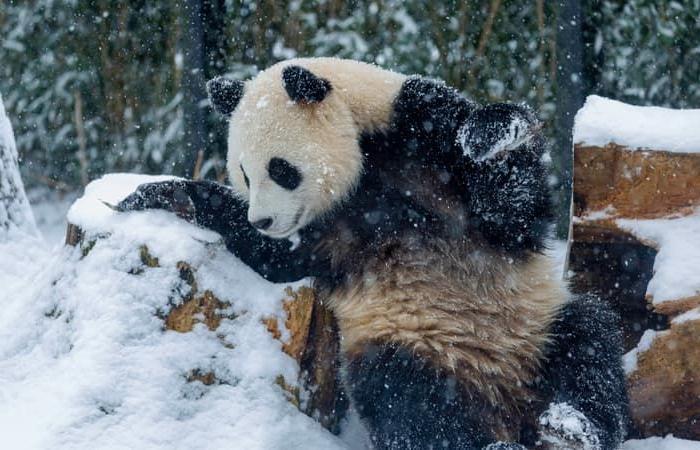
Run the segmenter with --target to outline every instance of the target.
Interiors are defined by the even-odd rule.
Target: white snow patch
[[[88,185],[83,196],[69,209],[67,220],[88,230],[94,229],[104,231],[106,227],[110,227],[111,222],[118,213],[109,208],[105,203],[116,205],[136,189],[141,184],[152,182],[171,180],[177,178],[172,176],[155,176],[132,174],[108,174]]]
[[[654,437],[638,440],[629,440],[623,444],[620,450],[700,450],[700,442],[696,441],[692,441],[675,438],[671,435],[664,437]]]
[[[677,110],[658,107],[643,107],[631,105],[594,95],[587,97],[585,104],[578,112],[575,119],[573,143],[594,146],[603,146],[610,143],[615,143],[632,149],[661,150],[673,152],[695,153],[700,151],[700,109]]]
[[[32,208],[37,226],[45,241],[51,246],[63,244],[65,239],[66,229],[67,224],[66,217],[67,212],[72,204],[79,196],[77,192],[62,193],[44,188],[35,188],[28,191],[27,195]]]
[[[540,416],[539,421],[540,428],[545,431],[540,434],[540,438],[543,442],[552,444],[556,448],[565,448],[574,443],[578,443],[583,450],[600,450],[601,447],[596,428],[590,420],[582,413],[567,403],[564,402],[560,403],[551,403],[546,411]]]
[[[508,128],[501,138],[483,155],[476,155],[476,150],[471,147],[470,142],[473,138],[472,124],[468,123],[462,126],[457,133],[457,141],[462,147],[464,155],[473,158],[477,161],[483,161],[494,158],[496,155],[516,148],[530,140],[534,136],[532,124],[520,117],[516,117],[509,123]],[[481,139],[474,142],[474,144],[482,144]]]
[[[367,450],[372,448],[368,430],[362,422],[359,415],[355,409],[351,406],[341,424],[341,428],[340,439],[348,446],[349,450]]]
[[[654,274],[647,287],[647,294],[652,296],[654,305],[666,302],[700,295],[700,246],[700,208],[694,214],[685,217],[642,220],[630,219],[619,219],[615,222],[623,229],[628,231],[643,241],[652,243],[658,251],[654,263]]]
[[[601,210],[587,212],[584,216],[578,217],[573,218],[578,221],[593,221],[609,219],[615,216],[616,210],[612,205],[608,205],[607,207]]]
[[[664,330],[660,332],[652,330],[646,330],[643,334],[637,346],[624,355],[623,356],[623,367],[626,374],[629,374],[633,372],[637,369],[637,364],[639,355],[644,352],[649,350],[657,336],[665,334]]]
[[[203,230],[162,211],[116,214],[98,200],[116,203],[140,183],[164,178],[112,175],[92,184],[70,210],[70,221],[82,226],[89,239],[100,236],[84,258],[79,248],[61,247],[52,252],[41,250],[43,243],[30,241],[0,244],[0,303],[0,431],[5,449],[100,449],[109,448],[170,449],[204,448],[277,449],[341,449],[347,446],[293,406],[274,380],[280,375],[293,386],[298,375],[298,364],[281,351],[281,343],[273,339],[261,322],[262,317],[282,316],[283,285],[268,283],[228,252],[215,233]],[[235,318],[225,319],[214,334],[201,324],[188,334],[164,330],[160,315],[171,308],[173,293],[185,289],[174,264],[185,259],[196,269],[200,285],[213,290],[218,297],[231,303]],[[140,267],[139,246],[145,244],[160,263],[159,267],[143,269],[138,275],[132,270]],[[192,369],[214,373],[221,384],[208,386],[185,379]]]
[[[700,308],[695,308],[677,316],[672,321],[673,324],[678,324],[689,321],[700,320]]]

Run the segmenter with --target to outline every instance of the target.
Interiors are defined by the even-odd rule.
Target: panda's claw
[[[110,203],[100,199],[98,200],[108,208],[114,211],[118,212],[122,212],[118,205],[114,205]]]

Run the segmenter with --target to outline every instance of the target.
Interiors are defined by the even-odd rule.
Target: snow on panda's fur
[[[551,220],[539,123],[528,107],[505,104],[480,106],[440,82],[415,76],[409,77],[355,61],[323,58],[291,60],[276,64],[245,83],[218,77],[207,84],[212,105],[229,119],[228,170],[233,189],[209,182],[169,182],[144,185],[121,204],[122,209],[167,208],[193,214],[198,223],[222,233],[231,251],[264,276],[279,283],[313,275],[320,298],[333,309],[341,331],[345,386],[377,449],[478,448],[520,448],[537,444],[550,448],[614,448],[623,438],[626,419],[626,400],[621,362],[621,341],[613,313],[595,298],[572,296],[542,249]],[[295,247],[283,238],[299,235]]]

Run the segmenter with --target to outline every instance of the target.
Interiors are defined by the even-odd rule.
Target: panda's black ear
[[[332,87],[328,80],[318,77],[307,69],[296,65],[292,65],[284,68],[282,74],[283,82],[285,89],[292,100],[297,103],[311,104],[321,102],[327,95],[331,91]]]
[[[244,90],[244,83],[241,81],[219,76],[209,80],[206,84],[209,99],[216,111],[221,114],[228,117],[235,109],[243,96]]]

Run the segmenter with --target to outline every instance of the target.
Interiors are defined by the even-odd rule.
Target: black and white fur
[[[330,59],[306,59],[281,62],[246,83],[218,78],[208,84],[213,107],[230,119],[228,165],[234,189],[210,182],[176,181],[144,185],[119,205],[122,210],[166,208],[194,218],[197,223],[220,233],[233,253],[266,278],[279,283],[313,276],[318,293],[336,313],[343,338],[345,383],[353,403],[370,432],[375,449],[511,449],[527,447],[613,449],[623,440],[626,420],[626,397],[621,363],[621,341],[614,314],[596,298],[571,296],[542,252],[551,218],[538,120],[527,107],[507,104],[480,106],[440,82],[418,77],[407,77],[353,61]],[[285,238],[298,233],[301,242],[293,248]]]

